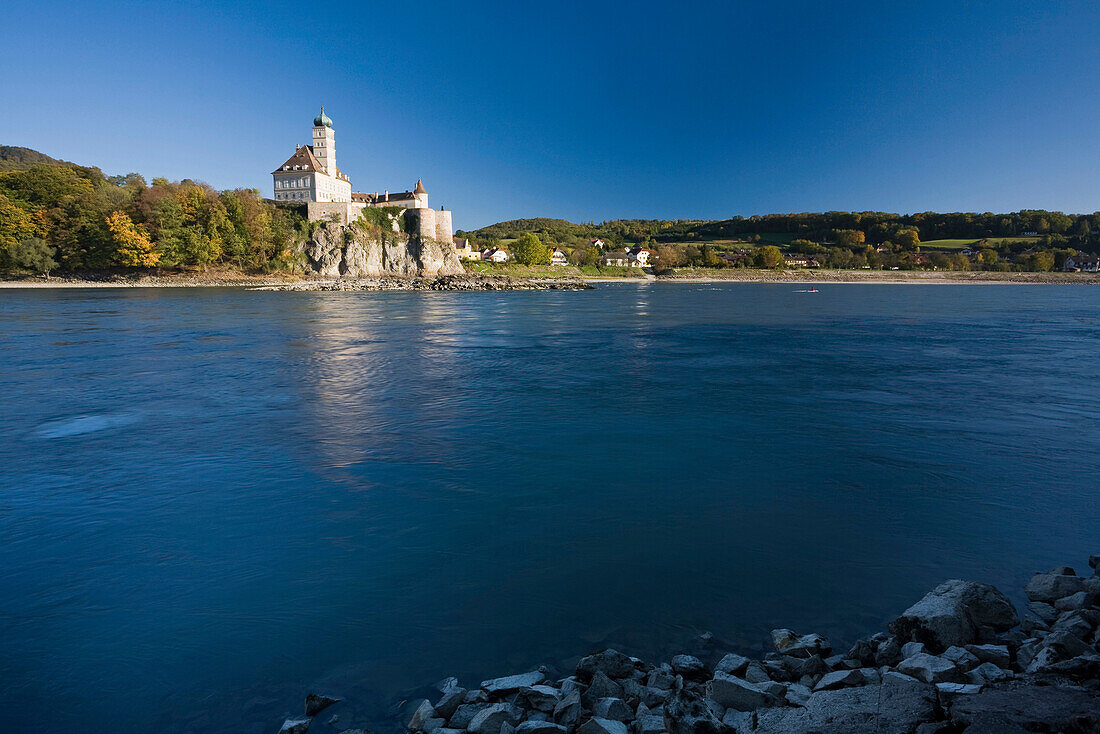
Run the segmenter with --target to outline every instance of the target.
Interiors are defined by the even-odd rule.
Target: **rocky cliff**
[[[452,242],[442,242],[431,238],[360,223],[349,225],[326,223],[319,226],[305,246],[305,253],[309,267],[321,277],[371,277],[389,275],[431,278],[450,275],[459,275],[465,272]]]

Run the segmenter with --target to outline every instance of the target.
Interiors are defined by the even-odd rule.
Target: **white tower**
[[[313,136],[313,152],[318,161],[324,168],[324,172],[335,178],[337,174],[334,132],[332,128],[332,121],[325,113],[322,105],[320,114],[314,119]]]

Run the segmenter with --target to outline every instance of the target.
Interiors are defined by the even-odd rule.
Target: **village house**
[[[607,253],[601,257],[601,265],[613,267],[626,267],[630,265],[630,258],[627,252],[623,251],[616,251]]]
[[[556,248],[550,252],[550,264],[554,266],[564,266],[568,265],[568,260],[567,255],[563,250]]]
[[[590,239],[588,245],[590,247],[596,247],[601,249],[605,247],[605,241],[597,238],[598,239]]]
[[[650,250],[636,246],[627,251],[628,258],[632,267],[650,267],[649,259],[652,254]]]
[[[791,268],[804,268],[809,266],[810,260],[807,256],[799,254],[788,254],[784,256],[785,266]]]
[[[469,238],[461,238],[456,236],[452,238],[457,253],[460,259],[465,260],[481,260],[481,253],[473,247],[473,244]]]
[[[1100,257],[1077,254],[1066,258],[1063,268],[1064,271],[1069,272],[1075,271],[1096,273],[1100,271]]]
[[[500,248],[494,247],[482,251],[480,255],[480,260],[501,263],[507,262],[510,258],[509,253],[505,250]]]

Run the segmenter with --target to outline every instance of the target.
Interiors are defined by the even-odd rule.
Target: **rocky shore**
[[[792,734],[960,734],[1022,734],[1026,732],[1099,733],[1100,720],[1100,555],[1089,558],[1092,576],[1078,576],[1071,567],[1060,567],[1034,576],[1024,590],[1029,601],[1023,620],[1007,597],[992,585],[962,580],[946,580],[890,623],[887,630],[858,641],[847,651],[834,651],[824,636],[777,629],[771,632],[773,651],[753,660],[733,651],[710,661],[682,654],[655,665],[608,648],[582,658],[569,675],[546,668],[489,680],[467,689],[452,677],[438,683],[436,699],[410,702],[408,730],[414,734]],[[309,694],[304,716],[287,718],[279,734],[302,734],[339,698]],[[338,705],[315,730],[360,734],[367,730],[341,727]]]
[[[500,291],[509,290],[583,290],[593,288],[588,283],[578,278],[518,278],[498,276],[464,274],[414,278],[396,277],[348,278],[307,281],[298,283],[260,286],[251,290],[306,291],[371,291],[394,290],[469,291],[482,290]]]

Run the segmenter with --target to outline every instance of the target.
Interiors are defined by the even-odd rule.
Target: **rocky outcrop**
[[[451,275],[460,275],[465,272],[452,242],[440,242],[430,237],[423,237],[416,233],[397,232],[359,222],[348,225],[324,223],[316,228],[303,249],[311,270],[318,275],[327,278],[352,278],[392,276],[434,278]]]

